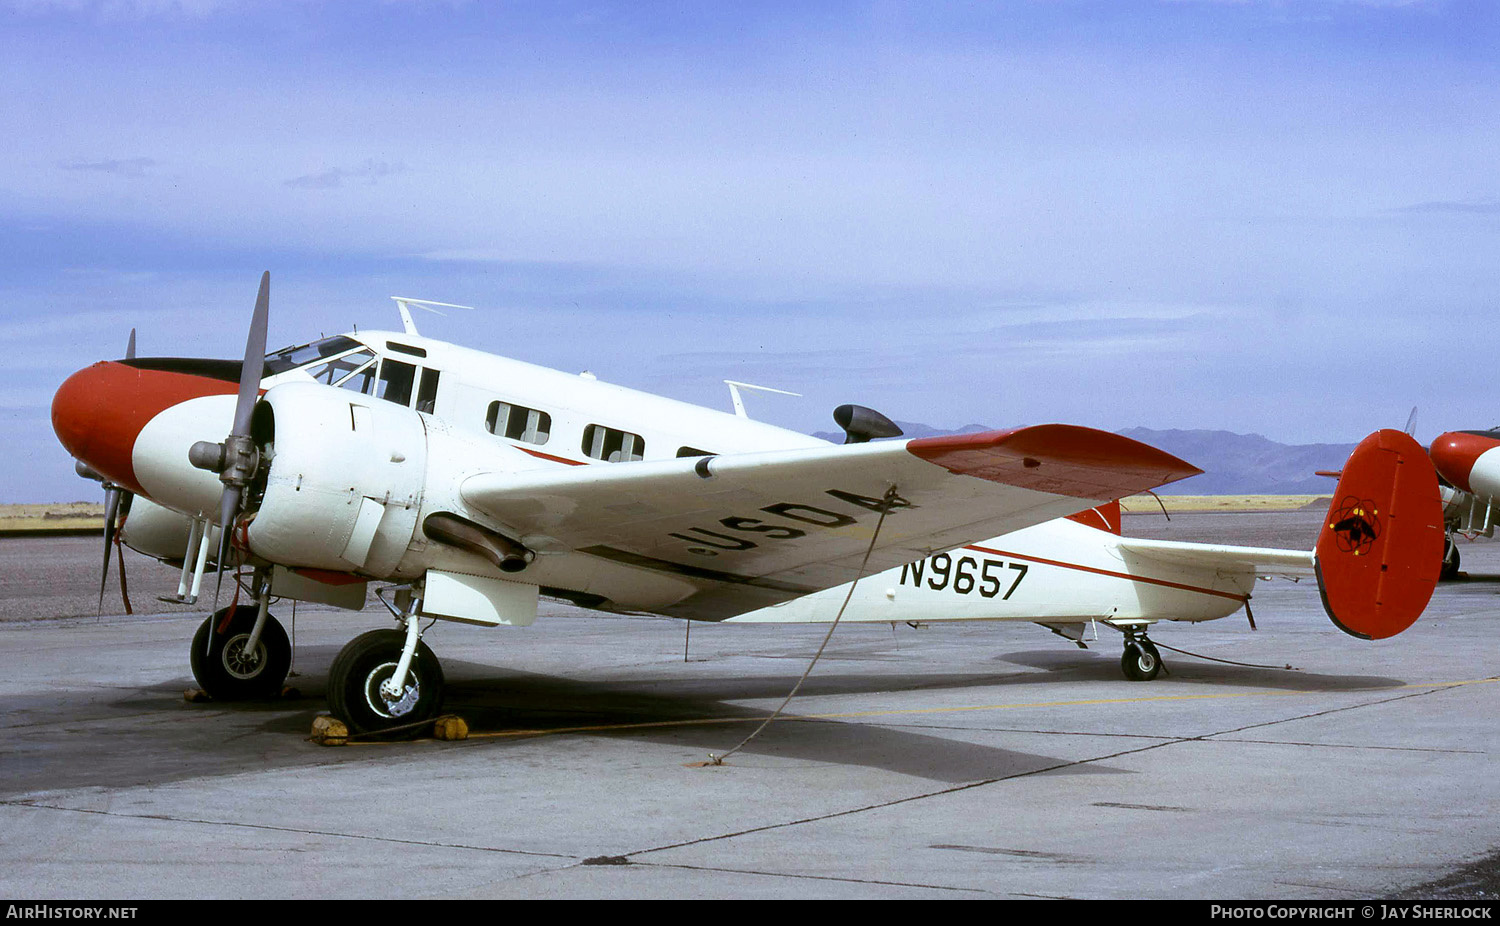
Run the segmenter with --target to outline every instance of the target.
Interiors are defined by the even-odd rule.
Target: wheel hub
[[[383,683],[393,675],[397,664],[393,662],[380,665],[366,677],[365,688],[366,700],[371,710],[380,715],[391,718],[397,718],[405,716],[415,708],[420,698],[420,683],[414,672],[408,670],[408,678],[401,696],[395,699],[388,698],[382,689]]]
[[[243,680],[255,677],[266,664],[266,649],[264,643],[258,643],[254,651],[247,651],[245,647],[249,637],[246,633],[233,638],[226,643],[222,651],[222,662],[225,669],[231,676]]]

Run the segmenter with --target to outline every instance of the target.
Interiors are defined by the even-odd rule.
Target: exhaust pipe
[[[524,570],[535,558],[535,553],[518,542],[499,533],[451,513],[440,512],[429,515],[423,522],[423,530],[432,539],[481,556],[506,573],[515,573]]]

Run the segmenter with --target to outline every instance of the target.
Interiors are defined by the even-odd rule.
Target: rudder
[[[1323,603],[1332,622],[1347,634],[1366,639],[1382,639],[1403,632],[1422,614],[1437,584],[1445,545],[1443,513],[1436,472],[1425,450],[1409,434],[1386,428],[1369,435],[1356,448],[1345,465],[1315,548],[1315,567]]]

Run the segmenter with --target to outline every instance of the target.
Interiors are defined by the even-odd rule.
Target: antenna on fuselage
[[[725,385],[729,385],[735,414],[739,417],[749,419],[739,389],[743,388],[790,396],[801,397],[801,394],[764,386],[729,380],[724,380]]]
[[[474,307],[403,297],[391,296],[398,306],[406,335],[420,336],[410,311],[410,306],[414,306],[437,315],[444,316],[447,314],[434,307],[439,307],[473,310]]]

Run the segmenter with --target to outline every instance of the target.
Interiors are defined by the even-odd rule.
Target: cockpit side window
[[[306,372],[316,381],[328,385],[336,385],[348,375],[374,359],[374,353],[367,349],[339,357],[307,368]]]
[[[387,358],[382,361],[377,388],[377,397],[405,406],[410,406],[416,370],[414,365]]]
[[[363,394],[371,394],[373,390],[376,365],[372,362],[354,374],[338,384],[339,387]]]
[[[429,368],[423,368],[420,380],[416,408],[417,412],[433,413],[435,409],[437,389],[440,377],[440,371]]]
[[[349,337],[340,335],[319,340],[306,345],[287,348],[268,355],[265,361],[266,376],[273,375],[329,357],[362,347],[363,345]]]

